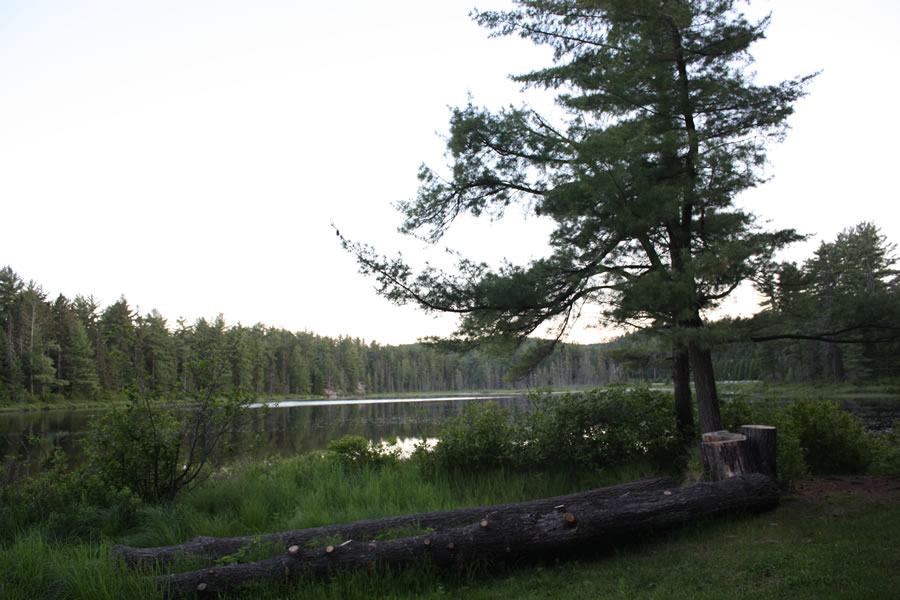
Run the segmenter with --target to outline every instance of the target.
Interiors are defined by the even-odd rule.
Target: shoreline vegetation
[[[877,381],[847,382],[818,381],[801,383],[772,383],[759,380],[720,382],[717,387],[724,397],[737,394],[756,399],[777,397],[786,398],[804,397],[831,400],[896,397],[900,402],[900,381],[895,378]],[[369,394],[351,394],[341,393],[333,395],[293,394],[261,395],[255,396],[255,402],[267,404],[289,401],[374,400],[395,399],[399,401],[443,397],[451,398],[473,396],[481,397],[523,395],[543,390],[558,393],[586,391],[597,388],[590,386],[573,386],[552,388],[508,388],[385,393]],[[104,401],[60,398],[50,401],[33,400],[0,406],[0,413],[11,413],[56,410],[84,410],[109,408],[120,405],[128,400],[124,394],[119,398]],[[672,391],[672,382],[635,380],[616,383],[609,387],[648,387],[655,390]]]
[[[620,387],[537,398],[534,414],[515,416],[491,402],[474,404],[442,426],[436,445],[423,445],[405,459],[389,445],[350,436],[332,442],[327,450],[288,458],[246,459],[212,470],[206,480],[162,502],[140,497],[131,490],[128,470],[102,483],[92,477],[108,459],[94,440],[95,465],[69,471],[62,459],[41,475],[0,488],[0,596],[12,600],[28,598],[157,598],[154,576],[210,567],[208,563],[185,557],[168,566],[132,571],[108,557],[114,544],[142,547],[177,545],[199,535],[217,537],[249,536],[396,515],[545,498],[652,476],[674,475],[687,485],[703,477],[698,450],[676,437],[670,396],[662,390]],[[767,422],[779,427],[779,478],[789,492],[778,509],[766,513],[692,522],[675,530],[642,535],[587,551],[491,565],[476,562],[461,569],[442,570],[428,564],[403,571],[342,572],[327,581],[304,579],[295,585],[256,581],[227,594],[227,598],[519,597],[578,596],[644,597],[711,598],[740,591],[746,597],[888,597],[898,584],[897,539],[884,533],[900,527],[900,431],[877,436],[866,433],[860,422],[828,400],[751,401],[739,396],[723,405],[723,418],[729,430],[742,422]],[[221,565],[259,561],[285,550],[252,543],[216,562]],[[823,484],[819,493],[799,493],[818,483],[849,479],[861,481],[836,491]],[[376,540],[419,535],[421,531],[387,531]],[[316,539],[308,547],[337,545],[347,540]],[[867,480],[886,482],[872,495]]]

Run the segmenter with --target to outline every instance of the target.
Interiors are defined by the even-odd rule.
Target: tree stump
[[[777,431],[775,427],[762,425],[742,425],[739,433],[747,437],[747,457],[749,461],[748,467],[751,472],[760,472],[776,480],[776,445]]]
[[[776,427],[761,425],[743,425],[739,434],[722,430],[703,434],[701,445],[701,450],[704,466],[711,474],[714,482],[738,475],[753,473],[760,473],[776,479]]]
[[[752,472],[748,467],[747,436],[740,434],[736,434],[723,430],[702,434],[701,451],[704,467],[711,473],[713,481],[719,481]]]

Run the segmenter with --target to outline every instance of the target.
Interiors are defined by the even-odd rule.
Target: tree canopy
[[[362,272],[376,277],[379,293],[394,301],[461,315],[456,332],[443,342],[458,348],[488,344],[510,349],[549,323],[556,335],[529,358],[538,361],[566,334],[586,303],[602,306],[609,321],[663,330],[671,337],[676,398],[683,427],[692,429],[689,378],[693,371],[703,432],[721,428],[711,357],[703,335],[705,314],[769,261],[776,250],[801,237],[794,230],[764,231],[750,212],[734,204],[736,195],[763,182],[767,144],[782,139],[793,107],[813,74],[770,85],[756,85],[749,70],[751,44],[762,38],[770,19],[749,22],[730,0],[518,0],[513,11],[474,11],[471,16],[495,36],[516,35],[553,49],[554,64],[512,78],[527,88],[552,90],[560,110],[551,116],[524,106],[492,111],[472,104],[452,110],[448,143],[450,163],[446,174],[423,165],[417,198],[398,203],[403,217],[401,231],[436,243],[461,214],[500,216],[514,202],[554,222],[549,255],[524,265],[506,264],[499,268],[463,258],[452,273],[429,268],[417,273],[401,258],[386,258],[365,244],[344,239],[344,246],[356,254]]]
[[[806,355],[797,369],[805,371],[804,377],[840,380],[873,376],[890,376],[897,372],[897,349],[900,343],[900,275],[897,269],[896,245],[889,242],[874,223],[862,222],[839,233],[834,241],[821,243],[814,256],[799,266],[791,262],[774,264],[761,273],[756,283],[757,288],[766,298],[766,310],[747,323],[753,342],[779,342],[782,368],[792,365],[791,355]]]

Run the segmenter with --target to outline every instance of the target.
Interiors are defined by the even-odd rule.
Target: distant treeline
[[[265,326],[226,325],[222,316],[189,324],[180,319],[173,329],[157,311],[141,315],[132,310],[124,297],[103,309],[92,296],[49,299],[37,282],[25,281],[9,267],[0,269],[0,404],[62,399],[88,400],[117,398],[136,383],[164,395],[191,393],[206,384],[197,380],[197,364],[215,362],[218,378],[245,391],[263,395],[369,394],[540,387],[596,386],[622,380],[666,381],[671,375],[671,342],[665,331],[638,332],[602,345],[559,344],[555,352],[525,379],[507,380],[516,357],[501,358],[477,350],[462,354],[446,353],[426,345],[384,346],[350,337],[328,338],[308,332],[292,332]],[[800,265],[789,263],[760,265],[754,284],[766,300],[764,310],[749,319],[723,320],[709,328],[717,379],[758,379],[782,381],[851,380],[900,376],[900,278],[895,267],[894,248],[872,223],[862,223],[841,233],[833,242],[822,243],[814,256]]]
[[[510,360],[475,351],[462,354],[444,353],[424,344],[385,346],[349,337],[329,338],[306,332],[292,332],[265,326],[226,325],[224,318],[200,319],[191,324],[179,320],[173,329],[156,310],[142,315],[133,311],[124,297],[103,309],[92,296],[47,298],[40,285],[32,281],[26,282],[9,267],[0,269],[0,404],[59,399],[94,400],[115,398],[139,381],[164,395],[193,391],[202,384],[196,380],[191,364],[214,357],[223,365],[227,382],[252,393],[264,395],[309,395],[418,392],[515,388],[543,386],[594,386],[631,376],[607,357],[602,346],[564,344],[527,379],[511,382],[506,380]]]

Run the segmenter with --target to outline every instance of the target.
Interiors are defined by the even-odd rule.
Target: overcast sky
[[[441,166],[450,107],[472,101],[494,108],[527,100],[506,76],[549,64],[548,51],[519,39],[492,39],[467,16],[474,3],[467,0],[269,1],[0,0],[0,263],[41,284],[50,297],[93,294],[105,307],[123,296],[144,314],[156,307],[170,322],[224,314],[227,324],[242,322],[396,344],[451,331],[452,321],[393,306],[375,295],[372,282],[359,276],[353,258],[341,250],[331,222],[348,237],[367,241],[389,254],[399,250],[422,257],[422,245],[395,233],[401,219],[391,203],[415,196],[418,165]],[[787,254],[799,262],[848,225],[873,220],[894,243],[900,240],[897,185],[898,98],[896,30],[900,24],[900,4],[894,0],[862,0],[852,6],[828,0],[753,1],[752,13],[774,12],[768,36],[754,51],[760,84],[822,70],[797,108],[786,142],[770,150],[772,182],[738,198],[775,227],[794,227],[815,237]],[[494,224],[464,219],[438,249],[451,246],[471,257],[495,262],[506,256],[518,263],[543,254],[548,223],[525,221],[515,209],[506,220]],[[609,333],[590,328],[577,334],[576,341],[596,342]],[[487,0],[479,8],[505,8],[506,0]],[[735,310],[747,311],[752,304],[745,296]]]

